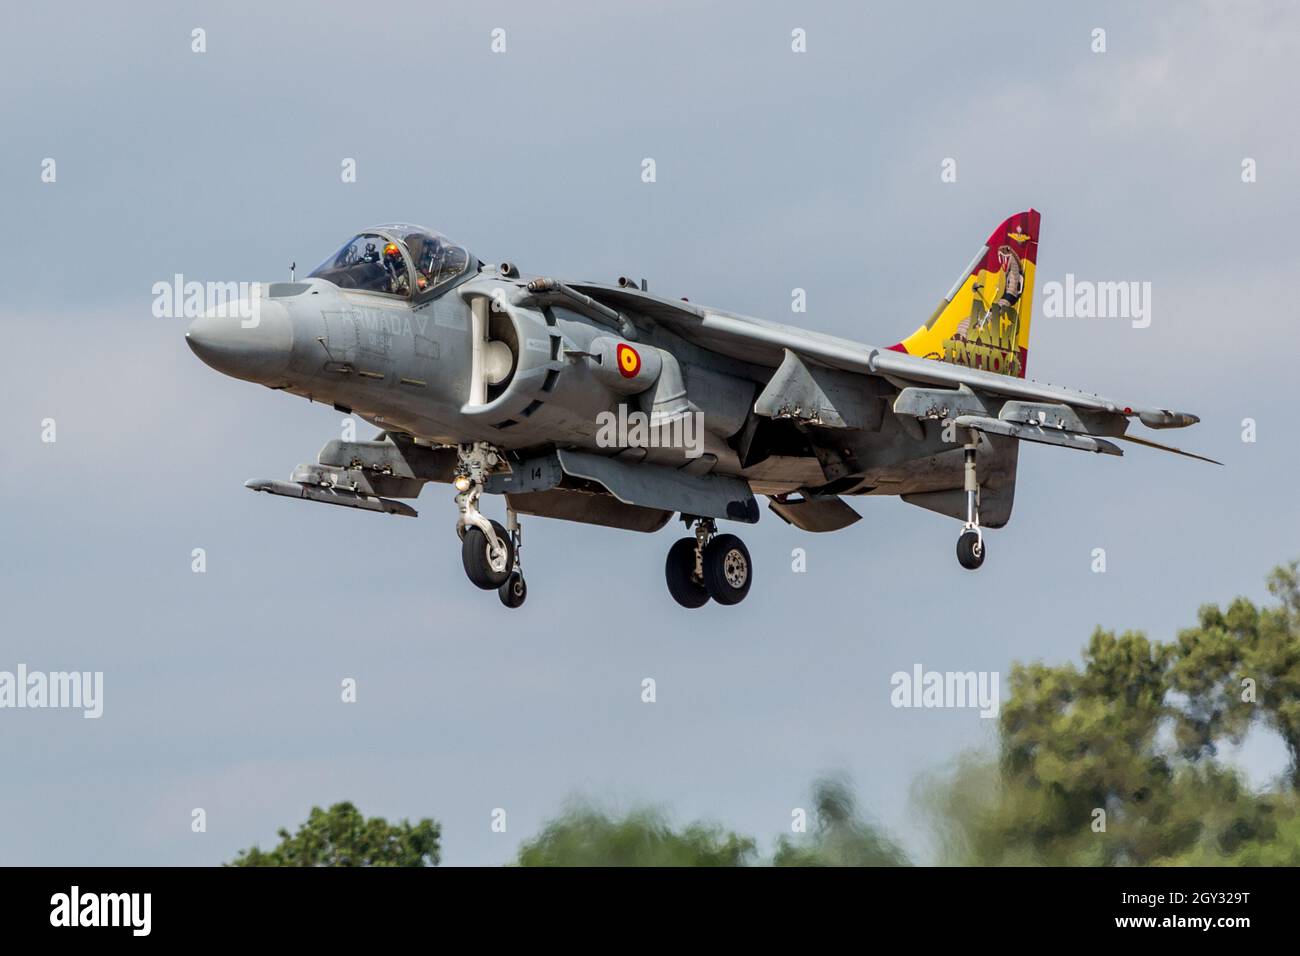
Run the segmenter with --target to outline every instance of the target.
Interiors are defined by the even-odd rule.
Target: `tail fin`
[[[890,348],[895,351],[1021,378],[1025,377],[1041,214],[1032,209],[1012,216],[995,229],[927,322],[912,335]]]

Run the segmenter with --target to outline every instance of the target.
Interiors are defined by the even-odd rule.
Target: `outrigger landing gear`
[[[752,584],[752,560],[746,547],[739,537],[731,534],[717,534],[714,520],[683,515],[683,522],[696,524],[694,537],[684,537],[675,542],[668,554],[664,573],[670,593],[682,607],[697,608],[702,606],[711,598],[719,604],[735,605],[745,598]]]
[[[977,446],[974,433],[964,447],[964,489],[966,493],[967,515],[963,530],[958,540],[956,548],[959,563],[966,569],[975,570],[982,565],[986,551],[979,523],[978,499],[979,489],[976,466]]]
[[[484,590],[501,589],[518,570],[515,534],[510,533],[498,523],[485,517],[477,508],[485,479],[502,461],[501,455],[487,443],[478,442],[459,446],[457,471],[454,484],[458,493],[455,500],[459,510],[457,532],[462,542],[462,560],[467,575],[472,583]]]

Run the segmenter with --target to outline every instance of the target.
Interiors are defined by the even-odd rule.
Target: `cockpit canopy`
[[[466,250],[438,233],[408,224],[386,224],[360,233],[310,273],[311,277],[323,278],[344,289],[373,292],[406,297],[421,297],[445,287],[468,270],[471,258]]]

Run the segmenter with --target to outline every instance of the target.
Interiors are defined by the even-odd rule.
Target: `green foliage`
[[[440,825],[431,819],[423,819],[413,826],[406,819],[394,826],[381,818],[365,819],[352,803],[344,802],[331,806],[327,811],[313,806],[307,821],[292,836],[287,829],[279,829],[280,844],[268,852],[255,846],[239,853],[230,866],[324,866],[337,867],[360,866],[394,866],[413,867],[438,865],[440,857]]]
[[[1014,665],[1009,680],[1010,698],[1001,709],[997,760],[968,755],[946,776],[927,780],[921,790],[937,829],[944,862],[981,865],[1252,864],[1300,861],[1300,773],[1300,585],[1296,563],[1273,571],[1268,586],[1280,605],[1262,609],[1239,597],[1226,609],[1202,607],[1197,627],[1183,630],[1173,644],[1153,643],[1141,634],[1096,630],[1083,656],[1082,666]],[[1214,759],[1224,743],[1239,743],[1254,725],[1276,731],[1287,747],[1291,762],[1284,787],[1261,793],[1250,791],[1237,772]]]
[[[773,862],[777,866],[897,866],[908,865],[907,857],[901,849],[874,827],[861,819],[851,787],[844,778],[825,778],[816,782],[813,789],[815,824],[812,834],[798,840],[784,836],[779,839]]]
[[[1153,642],[1140,633],[1096,630],[1077,665],[1015,664],[1008,677],[1009,698],[1001,706],[997,755],[964,754],[949,771],[919,781],[918,794],[935,827],[941,863],[972,865],[1300,865],[1300,562],[1275,569],[1267,584],[1278,604],[1261,608],[1244,598],[1199,609],[1197,626],[1180,631],[1172,644]],[[586,803],[574,803],[518,849],[521,866],[739,866],[759,864],[756,841],[709,822],[675,828],[660,810],[642,808],[618,815]],[[432,819],[392,826],[380,818],[367,820],[348,802],[323,811],[316,807],[296,835],[280,830],[281,843],[269,853],[254,847],[239,854],[233,866],[292,866],[437,865],[441,829]],[[814,784],[812,832],[778,839],[771,863],[780,866],[895,866],[909,863],[902,849],[861,817],[848,782],[834,777]],[[1251,790],[1237,771],[1217,759],[1224,744],[1239,744],[1255,726],[1278,734],[1291,761],[1286,774],[1270,790]]]
[[[520,847],[517,861],[520,866],[740,866],[752,863],[756,849],[754,840],[709,824],[693,823],[678,831],[673,830],[662,811],[646,808],[638,809],[621,816],[614,816],[588,803],[575,803],[546,825],[540,834]]]
[[[725,829],[719,825],[696,822],[676,829],[660,809],[639,808],[618,816],[585,802],[576,802],[544,827],[539,835],[520,846],[517,863],[522,866],[738,866],[761,864],[755,839]],[[906,865],[904,852],[860,818],[848,781],[836,778],[817,781],[813,794],[815,824],[812,833],[798,840],[779,838],[773,863],[779,866],[881,866]]]
[[[1213,756],[1222,740],[1238,743],[1252,725],[1257,723],[1277,733],[1287,748],[1290,760],[1289,776],[1292,789],[1300,788],[1300,564],[1294,563],[1273,570],[1267,586],[1280,603],[1276,607],[1260,609],[1244,598],[1235,599],[1226,611],[1212,605],[1200,608],[1198,626],[1179,633],[1177,660],[1171,675],[1171,689],[1188,699],[1179,711],[1177,738],[1185,757]]]

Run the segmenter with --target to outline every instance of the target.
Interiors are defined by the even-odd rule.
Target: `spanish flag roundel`
[[[619,370],[624,378],[635,378],[641,368],[641,358],[634,348],[619,342],[616,349],[616,359]]]

